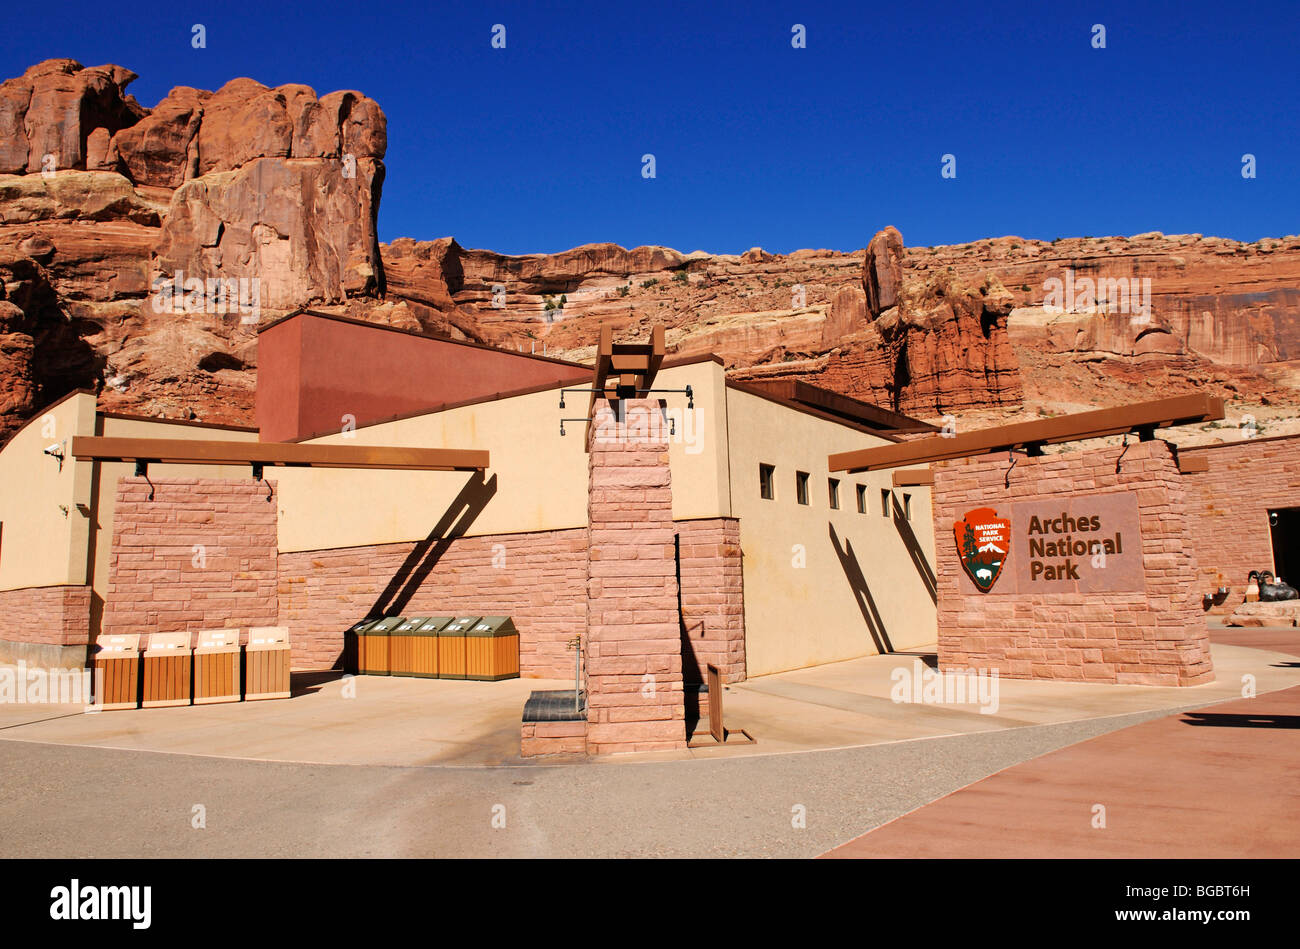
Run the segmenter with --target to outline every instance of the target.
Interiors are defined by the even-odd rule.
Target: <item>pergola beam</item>
[[[485,450],[434,449],[380,446],[164,439],[76,436],[72,440],[71,455],[78,460],[117,462],[140,462],[156,464],[284,466],[400,470],[467,471],[485,470],[490,464],[489,452]]]
[[[1224,399],[1204,394],[1196,394],[980,430],[948,437],[940,436],[866,449],[831,454],[828,459],[830,471],[857,472],[886,469],[1000,452],[1034,448],[1046,445],[1136,432],[1146,438],[1155,429],[1220,420],[1226,416]]]

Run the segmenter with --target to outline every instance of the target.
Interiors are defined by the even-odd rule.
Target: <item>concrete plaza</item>
[[[924,659],[905,655],[880,656],[765,677],[728,687],[726,723],[748,729],[759,743],[574,761],[518,758],[519,713],[528,691],[565,684],[528,679],[489,683],[366,677],[346,681],[318,674],[300,678],[289,701],[91,713],[77,707],[0,705],[0,741],[4,741],[0,838],[4,855],[61,855],[816,856],[877,827],[924,826],[941,852],[953,829],[926,813],[980,782],[1112,739],[1159,726],[1165,730],[1113,762],[1131,775],[1133,761],[1196,753],[1192,741],[1213,732],[1237,750],[1230,767],[1236,799],[1223,786],[1204,798],[1206,819],[1266,813],[1276,768],[1251,771],[1255,745],[1272,742],[1287,763],[1295,729],[1191,728],[1180,711],[1254,703],[1262,711],[1285,705],[1300,687],[1300,634],[1293,630],[1214,630],[1215,683],[1180,689],[1000,679],[997,712],[983,715],[977,705],[899,704],[890,699],[894,670]],[[1025,800],[1049,800],[1056,784],[1023,784],[983,817],[988,833],[966,832],[966,855],[997,856],[1024,852],[1020,833],[997,823],[997,814],[1038,814]],[[1214,766],[1215,748],[1203,756],[1132,788],[1153,802],[1170,793],[1195,811],[1201,768]],[[1102,756],[1060,780],[1082,799],[1119,802]],[[1300,829],[1276,820],[1271,853],[1300,854]],[[1126,852],[1189,852],[1148,829]],[[1112,808],[1111,843],[1125,839],[1122,807]],[[1254,676],[1259,698],[1242,701],[1242,676]],[[206,827],[192,827],[195,805],[202,805]],[[908,828],[905,841],[926,836]]]

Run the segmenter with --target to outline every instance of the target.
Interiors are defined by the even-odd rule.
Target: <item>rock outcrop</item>
[[[244,422],[252,417],[256,323],[304,305],[349,306],[357,297],[377,305],[385,287],[376,229],[387,139],[386,118],[377,104],[356,91],[338,91],[319,98],[307,85],[265,86],[251,79],[234,79],[215,92],[177,86],[151,111],[124,92],[136,74],[115,65],[87,69],[72,60],[50,60],[0,85],[0,276],[6,305],[0,319],[0,441],[40,406],[79,386],[99,388],[103,405],[130,411]]]
[[[136,123],[146,112],[124,89],[137,77],[133,72],[114,65],[86,68],[72,59],[52,59],[32,66],[20,77],[0,82],[0,174],[48,173],[68,169],[93,169],[105,162],[110,139],[116,132]]]
[[[1009,236],[953,246],[908,248],[897,228],[886,227],[858,252],[811,249],[776,255],[756,247],[737,255],[595,243],[552,254],[507,255],[463,247],[453,239],[377,243],[376,218],[384,177],[387,124],[380,106],[357,91],[320,95],[304,85],[269,86],[241,77],[212,92],[179,85],[151,110],[125,92],[135,74],[118,66],[86,68],[71,60],[49,60],[0,85],[0,439],[44,405],[76,386],[95,387],[105,407],[147,414],[251,422],[256,368],[256,324],[304,304],[392,326],[579,359],[591,358],[600,324],[639,339],[660,322],[674,354],[717,353],[735,378],[800,378],[914,414],[1069,411],[1183,391],[1209,390],[1282,418],[1300,401],[1300,236],[1242,243],[1192,234],[1031,241]]]
[[[867,300],[867,308],[874,317],[897,304],[903,281],[904,242],[901,233],[895,228],[890,226],[877,233],[867,247],[864,268],[863,284]]]

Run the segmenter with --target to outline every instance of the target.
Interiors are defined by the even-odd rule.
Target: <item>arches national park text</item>
[[[1075,557],[1091,557],[1090,565],[1095,568],[1104,568],[1107,556],[1121,554],[1123,550],[1123,534],[1121,530],[1108,537],[1090,536],[1086,539],[1078,539],[1073,534],[1096,534],[1102,531],[1101,517],[1097,515],[1074,517],[1063,512],[1058,518],[1031,516],[1028,529],[1031,560],[1029,566],[1030,580],[1079,580]]]

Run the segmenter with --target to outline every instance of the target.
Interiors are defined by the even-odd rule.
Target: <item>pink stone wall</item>
[[[676,522],[680,555],[682,615],[685,626],[685,642],[682,653],[684,679],[692,684],[706,681],[706,668],[709,663],[719,666],[724,683],[737,682],[745,678],[745,638],[743,584],[739,520],[734,518],[712,518]]]
[[[0,614],[5,620],[0,630],[0,639],[16,642],[36,643],[63,646],[88,645],[91,590],[90,585],[58,585],[0,591]]]
[[[1159,440],[1114,448],[1018,459],[1013,469],[1004,454],[935,465],[934,520],[937,555],[939,658],[942,669],[998,669],[1000,676],[1151,685],[1193,685],[1213,680],[1208,638],[1196,582],[1197,568],[1192,532],[1185,514],[1189,499],[1170,447]],[[1035,502],[1047,514],[1064,510],[1074,496],[1125,492],[1136,498],[1140,528],[1142,589],[1093,592],[1026,592],[1026,585],[1004,584],[1001,576],[989,593],[977,592],[961,567],[953,525],[973,509],[993,506],[1001,516],[1019,502]],[[1012,532],[1025,529],[1013,521]]]
[[[1230,588],[1228,598],[1213,608],[1213,612],[1228,612],[1243,601],[1248,572],[1266,567],[1275,573],[1268,509],[1300,506],[1300,435],[1281,438],[1254,438],[1224,445],[1181,450],[1185,457],[1206,459],[1209,471],[1184,475],[1188,504],[1187,511],[1198,562],[1198,595],[1213,594],[1220,586]],[[1285,577],[1294,586],[1300,577]]]
[[[585,631],[586,529],[455,538],[440,552],[430,546],[407,543],[281,554],[279,560],[279,621],[290,628],[296,667],[330,668],[340,659],[344,645],[344,631],[373,610],[409,617],[443,615],[509,615],[520,632],[521,676],[573,680],[574,654],[565,643]]]
[[[275,483],[248,479],[170,479],[131,477],[119,479],[116,495],[109,581],[102,622],[102,635],[275,625],[277,620],[277,506],[274,495]]]
[[[657,400],[624,400],[625,422],[616,418],[608,401],[597,400],[589,437],[589,464],[587,626],[585,647],[588,712],[587,747],[591,754],[685,747],[686,740],[680,628],[678,618],[671,479],[666,426]]]

